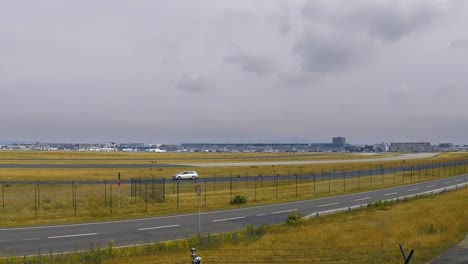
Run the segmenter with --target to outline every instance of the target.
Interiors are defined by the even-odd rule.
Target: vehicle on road
[[[198,178],[198,175],[196,171],[185,171],[178,173],[174,175],[173,174],[173,179],[176,180],[188,179],[192,179],[194,180]]]

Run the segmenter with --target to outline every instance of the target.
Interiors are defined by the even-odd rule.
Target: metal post
[[[148,199],[147,195],[148,197],[147,193],[148,195],[147,187],[147,183],[145,183],[145,212],[148,212]]]
[[[275,175],[275,196],[277,200],[278,197],[278,175]]]
[[[35,189],[35,197],[34,195],[35,199],[35,217],[37,220],[37,186]]]
[[[38,208],[39,210],[41,205],[40,198],[40,185],[39,185],[40,183],[38,179],[37,186],[38,194],[37,192],[38,198],[37,197],[38,201]]]
[[[162,197],[163,201],[165,201],[166,187],[164,186],[166,186],[165,182],[166,184],[166,180],[164,177],[163,181],[163,185],[162,189],[163,187],[162,192],[163,192],[162,196],[164,197]]]
[[[113,205],[112,207],[113,200],[112,185],[110,187],[110,212],[112,215],[113,211],[113,207],[112,209]]]
[[[254,187],[254,198],[256,203],[257,201],[257,178],[255,178]]]
[[[313,179],[314,187],[313,191],[314,189],[314,197],[316,194],[316,176],[317,175],[313,174]]]
[[[72,189],[72,204],[74,207],[75,203],[74,188],[74,180],[72,180],[72,187],[71,185]]]
[[[232,201],[232,177],[230,177],[230,201]]]
[[[117,203],[117,209],[121,208],[120,207],[120,193],[121,179],[121,175],[119,171],[118,173],[118,185],[117,200],[118,198]]]
[[[176,194],[177,198],[176,201],[177,199],[177,209],[179,209],[179,186],[180,182],[177,182],[177,196]]]
[[[297,176],[299,175],[295,174],[296,182],[296,198],[298,195],[298,177]]]
[[[358,190],[360,190],[360,179],[362,172],[362,168],[359,172],[358,177]]]
[[[201,223],[201,219],[200,214],[201,216],[200,203],[200,195],[198,195],[198,234],[200,237]]]
[[[105,189],[105,193],[104,191],[105,197],[104,196],[105,200],[104,198],[105,204],[106,207],[107,205],[107,182],[105,179],[104,183]]]
[[[75,199],[74,204],[74,213],[76,218],[77,214],[77,187],[75,184],[74,189],[74,198],[75,196],[74,201]]]
[[[343,177],[343,181],[344,191],[346,191],[346,184],[345,175],[344,166],[343,168],[343,172],[342,173]]]

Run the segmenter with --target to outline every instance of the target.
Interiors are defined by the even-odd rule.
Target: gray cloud
[[[338,72],[350,70],[355,65],[364,63],[382,48],[381,44],[374,41],[391,42],[397,42],[412,33],[424,28],[430,28],[432,23],[444,14],[443,9],[438,6],[436,1],[414,1],[409,4],[405,1],[388,2],[384,1],[366,1],[362,0],[350,1],[339,0],[335,1],[318,1],[307,1],[302,10],[302,14],[305,20],[305,29],[297,40],[293,50],[294,54],[298,56],[303,69],[312,72]]]
[[[177,84],[176,87],[180,90],[186,92],[197,94],[202,94],[207,92],[211,90],[211,86],[209,82],[201,76],[192,74],[194,75],[187,75],[182,78]]]
[[[43,2],[31,1],[27,7],[20,1],[6,1],[0,10],[0,139],[91,141],[99,140],[140,141],[151,143],[194,141],[274,141],[296,139],[328,141],[335,135],[347,136],[350,142],[413,138],[422,135],[435,140],[453,137],[463,141],[464,125],[454,126],[466,122],[465,99],[468,95],[466,26],[468,22],[468,5],[465,0],[351,0],[331,0],[171,1],[125,1],[119,0],[96,2],[85,0],[72,2],[54,0]],[[446,125],[427,134],[432,123]],[[456,134],[447,127],[460,129]],[[173,107],[182,103],[186,108]],[[170,116],[160,114],[171,111]]]
[[[293,50],[295,54],[299,57],[302,68],[307,71],[314,72],[333,72],[346,70],[354,64],[363,60],[366,55],[362,47],[356,46],[351,41],[347,41],[347,37],[336,34],[317,35],[311,28],[305,32],[301,38],[296,44]]]
[[[450,43],[450,48],[454,50],[468,50],[468,39],[464,38],[460,38],[455,40]]]
[[[271,59],[263,56],[259,56],[243,54],[237,54],[239,55],[234,55],[226,57],[225,60],[228,63],[233,64],[239,66],[243,70],[247,72],[259,75],[271,74],[275,70],[274,63]]]
[[[408,87],[404,86],[394,90],[389,93],[390,100],[394,102],[404,102],[410,99],[411,94],[410,93],[410,89],[409,91]]]
[[[425,27],[430,27],[431,23],[444,14],[444,9],[441,2],[435,1],[407,1],[403,0],[391,1],[369,1],[363,0],[347,1],[343,0],[335,1],[322,1],[308,1],[302,10],[303,15],[306,19],[315,23],[319,23],[335,29],[349,35],[360,34],[366,34],[371,38],[386,41],[397,41],[413,32]]]
[[[399,3],[387,2],[376,3],[374,7],[367,9],[363,8],[354,15],[361,18],[364,24],[359,26],[367,27],[368,32],[371,37],[374,38],[385,41],[397,41],[410,34],[418,30],[425,28],[430,27],[431,23],[437,19],[440,15],[435,4],[426,1],[425,3],[421,3],[414,5],[406,5],[400,2]]]

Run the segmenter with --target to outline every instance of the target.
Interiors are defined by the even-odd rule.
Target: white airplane
[[[146,152],[155,152],[159,153],[166,152],[166,150],[162,150],[157,148],[155,149],[147,149]]]

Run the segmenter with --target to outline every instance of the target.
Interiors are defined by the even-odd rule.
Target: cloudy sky
[[[419,141],[468,143],[468,0],[452,0],[218,0],[98,0],[65,1],[61,0],[28,1],[2,1],[0,10],[0,141],[93,142],[134,142],[157,143],[214,142],[329,142],[333,136],[346,136],[349,143],[367,143],[399,141]]]

